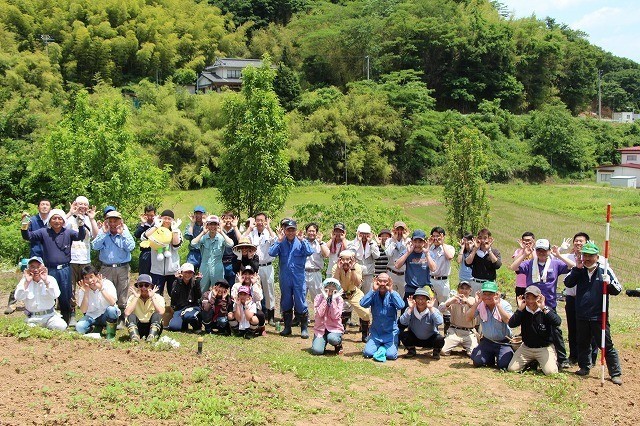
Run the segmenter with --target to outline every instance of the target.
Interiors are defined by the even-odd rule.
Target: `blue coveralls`
[[[279,257],[279,278],[281,294],[280,306],[283,312],[289,311],[295,309],[296,314],[306,314],[308,310],[306,302],[306,293],[305,266],[306,258],[315,252],[305,238],[302,242],[299,238],[295,237],[291,242],[286,238],[281,242],[276,241],[269,249],[269,255],[273,257]]]
[[[360,305],[364,308],[371,308],[372,320],[370,331],[370,335],[363,351],[363,355],[368,358],[372,357],[380,346],[386,347],[386,355],[387,359],[393,360],[397,359],[398,353],[398,339],[399,329],[397,323],[397,310],[404,308],[405,304],[397,291],[387,292],[382,298],[379,293],[372,290],[360,300]]]
[[[218,232],[212,240],[209,233],[204,235],[197,244],[191,244],[189,246],[200,250],[202,255],[200,271],[203,274],[200,282],[201,293],[208,291],[211,285],[217,281],[225,278],[225,270],[222,262],[222,258],[226,246],[226,242],[223,236]],[[228,285],[233,286],[233,281]]]

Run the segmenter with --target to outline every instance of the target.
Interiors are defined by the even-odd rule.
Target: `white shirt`
[[[393,237],[386,240],[386,244],[385,251],[389,259],[388,267],[399,272],[404,272],[406,268],[406,263],[400,269],[396,269],[394,265],[396,260],[397,260],[406,252],[407,248],[407,244],[410,240],[396,241]]]
[[[436,264],[436,270],[432,272],[431,271],[431,275],[436,277],[449,276],[451,273],[451,260],[446,258],[444,249],[444,245],[439,245],[441,246],[430,248],[429,253]],[[448,246],[452,249],[454,247]]]
[[[305,269],[317,269],[321,270],[324,266],[324,259],[321,253],[321,247],[320,243],[316,240],[311,241],[307,240],[309,244],[314,251],[314,253],[307,257],[305,263]]]
[[[347,247],[342,247],[342,242],[338,242],[336,245],[336,249],[334,254],[330,252],[328,258],[327,275],[331,275],[333,266],[334,265],[338,262],[339,255],[341,251],[346,249]],[[331,247],[332,242],[330,239],[330,241],[326,243]],[[347,239],[346,243],[348,247],[350,243]]]
[[[81,218],[84,222],[84,226],[86,229],[85,239],[82,241],[73,241],[71,247],[71,259],[70,263],[75,264],[87,264],[91,263],[90,258],[90,246],[92,236],[93,238],[90,219],[86,214]],[[77,215],[72,215],[66,220],[65,228],[77,231],[79,230],[77,222]]]
[[[48,289],[42,278],[38,283],[32,281],[29,285],[27,290],[24,289],[25,278],[23,277],[17,286],[14,295],[16,300],[20,301],[20,300],[24,301],[26,310],[30,312],[36,312],[48,310],[55,306],[55,299],[59,297],[61,293],[56,279],[52,276],[47,276],[46,279],[49,284]]]
[[[269,255],[268,251],[270,247],[276,238],[275,233],[272,237],[268,231],[265,227],[259,236],[257,228],[255,228],[249,233],[248,237],[252,243],[257,247],[257,252],[259,259],[259,264],[265,264],[273,261],[275,259]]]
[[[255,302],[251,301],[248,304],[248,309],[246,309],[246,304],[241,310],[241,317],[240,321],[238,321],[239,326],[239,330],[245,330],[249,328],[250,327],[250,323],[246,318],[245,314],[245,310],[247,310],[254,313],[254,316],[257,311],[256,305]],[[235,306],[234,304],[234,308],[235,310]]]
[[[375,261],[380,255],[380,251],[376,241],[374,240],[370,240],[363,246],[362,242],[356,238],[353,242],[350,243],[349,248],[355,252],[356,261],[361,265],[363,276],[375,274]]]
[[[101,291],[95,290],[89,290],[86,295],[84,289],[79,289],[78,294],[76,299],[79,307],[81,305],[85,296],[88,297],[87,311],[86,315],[94,319],[100,317],[106,311],[107,307],[112,306],[106,299]],[[117,293],[114,285],[109,279],[103,279],[103,289],[105,293],[109,295],[115,300],[117,299]]]

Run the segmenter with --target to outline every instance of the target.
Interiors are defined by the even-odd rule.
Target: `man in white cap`
[[[392,235],[387,241],[384,249],[388,259],[387,271],[394,284],[394,288],[400,295],[404,295],[405,289],[405,273],[406,268],[405,264],[396,269],[395,263],[407,250],[408,243],[411,241],[408,237],[408,228],[404,221],[396,221],[392,231]]]
[[[86,196],[79,196],[70,204],[70,208],[66,215],[66,228],[78,231],[83,225],[86,229],[86,235],[84,241],[73,241],[71,249],[71,262],[70,260],[71,271],[72,294],[76,295],[76,283],[82,280],[82,269],[86,266],[91,264],[90,251],[91,253],[91,239],[98,235],[99,229],[98,225],[95,219],[96,211],[96,207],[90,208],[89,201]],[[76,302],[75,297],[72,300],[72,314],[70,318],[69,327],[75,327],[76,323],[75,312]]]
[[[129,280],[131,253],[135,247],[135,240],[124,224],[120,213],[114,210],[107,213],[105,217],[105,221],[97,236],[92,242],[93,249],[99,251],[99,259],[102,264],[100,271],[102,275],[114,284],[117,292],[117,304],[120,311],[124,312],[126,306],[129,284]],[[124,314],[118,324],[118,329],[124,329]]]
[[[372,231],[370,225],[366,223],[361,223],[357,229],[357,238],[349,245],[349,249],[353,251],[355,254],[356,261],[361,265],[363,278],[362,291],[366,294],[371,290],[375,272],[375,261],[380,255],[380,249],[374,237],[373,239]]]
[[[15,299],[19,301],[24,301],[25,305],[26,322],[29,324],[42,326],[50,329],[63,331],[67,328],[67,324],[54,309],[55,303],[55,299],[60,296],[60,290],[57,282],[55,278],[48,275],[48,271],[40,257],[34,256],[29,259],[27,269],[24,270],[23,277],[18,284],[14,293]]]
[[[60,295],[58,299],[58,304],[63,318],[68,325],[70,319],[72,310],[71,304],[72,292],[70,264],[71,256],[71,248],[73,241],[83,241],[86,234],[86,228],[82,227],[77,231],[64,228],[66,220],[66,214],[63,210],[57,209],[50,210],[46,223],[47,228],[42,228],[35,231],[30,231],[23,227],[21,230],[22,237],[31,242],[37,242],[41,243],[44,256],[43,260],[49,274],[55,278],[58,284],[60,291]]]

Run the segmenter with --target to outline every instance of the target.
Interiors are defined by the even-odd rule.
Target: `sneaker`
[[[71,314],[70,320],[68,326],[69,327],[75,328],[77,323],[77,322],[76,318],[74,314]]]
[[[590,370],[586,368],[581,368],[575,372],[576,375],[581,376],[585,376],[589,375]]]
[[[339,345],[335,347],[335,351],[336,355],[343,355],[344,352],[342,344]]]
[[[621,376],[613,376],[615,377],[611,377],[611,382],[615,384],[621,386],[623,382]]]
[[[559,369],[567,369],[571,368],[571,364],[569,360],[565,360],[559,364]]]
[[[405,358],[412,358],[416,356],[417,354],[416,349],[414,348],[408,348],[407,351],[406,355],[405,353]]]

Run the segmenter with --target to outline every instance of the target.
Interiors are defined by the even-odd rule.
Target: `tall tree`
[[[247,67],[243,72],[243,84],[240,96],[230,98],[225,105],[228,122],[224,137],[226,149],[221,156],[218,186],[220,193],[220,201],[228,209],[251,216],[260,210],[274,214],[282,209],[293,181],[289,173],[285,150],[288,139],[283,109],[273,88],[275,73],[268,56],[264,56],[261,68]]]
[[[475,234],[481,228],[488,225],[488,218],[487,185],[483,176],[487,170],[487,163],[484,151],[486,138],[476,129],[466,127],[450,131],[445,142],[446,163],[444,167],[444,174],[445,178],[443,195],[447,209],[447,225],[453,235],[461,238],[464,232],[471,232]]]

